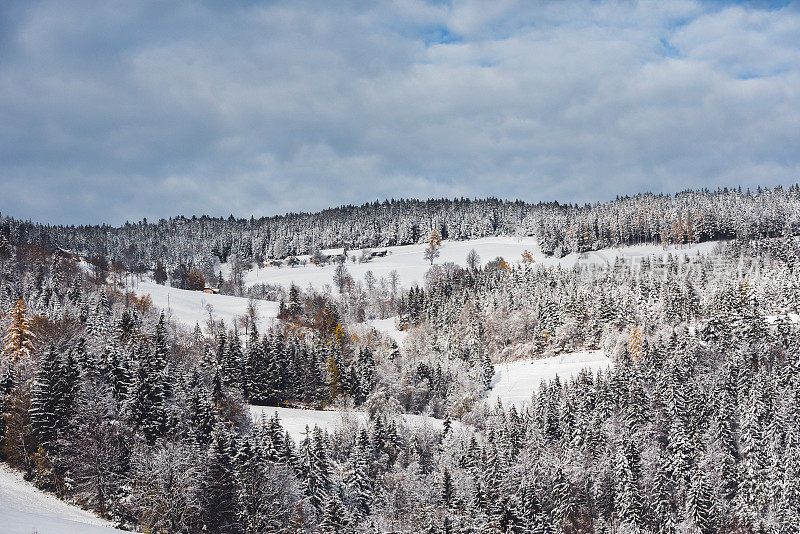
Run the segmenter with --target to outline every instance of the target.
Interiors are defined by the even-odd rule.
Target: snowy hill
[[[535,265],[571,267],[578,264],[612,265],[617,257],[621,257],[627,262],[636,263],[647,257],[662,256],[668,253],[680,256],[711,252],[718,242],[709,242],[681,248],[675,246],[665,249],[653,245],[615,248],[580,254],[571,254],[561,258],[546,257],[541,252],[535,238],[494,237],[464,241],[443,241],[439,257],[435,263],[452,262],[465,267],[467,253],[475,249],[484,265],[499,256],[510,262],[520,262],[522,251],[529,250],[535,261]],[[204,327],[211,314],[216,320],[224,320],[228,326],[232,326],[237,316],[246,314],[248,302],[246,298],[178,289],[148,281],[133,282],[132,289],[139,295],[150,294],[154,305],[166,311],[168,316],[191,328],[197,323]],[[376,278],[387,277],[392,270],[398,271],[401,287],[422,284],[430,265],[423,257],[424,245],[408,245],[388,248],[386,257],[377,257],[366,263],[346,263],[347,269],[356,280],[362,280],[367,271],[372,271]],[[326,284],[332,285],[335,265],[318,266],[309,264],[292,267],[277,267],[255,268],[246,272],[245,284],[250,286],[262,283],[282,285],[286,287],[294,283],[303,288],[310,285],[320,290]],[[272,324],[278,312],[278,302],[258,300],[259,330],[263,331]],[[373,321],[375,327],[388,333],[401,344],[406,334],[396,330],[390,323],[391,319]],[[228,274],[228,265],[222,265],[223,274]],[[359,256],[358,250],[350,253]]]
[[[0,531],[4,534],[86,534],[106,534],[123,531],[113,528],[111,523],[75,506],[70,505],[47,493],[40,491],[23,479],[21,473],[10,468],[4,464],[0,464]]]
[[[168,318],[173,318],[192,329],[197,322],[204,327],[211,315],[217,320],[224,320],[228,327],[232,327],[236,317],[247,314],[248,298],[217,294],[210,294],[199,291],[184,290],[147,281],[135,282],[132,288],[139,296],[149,294],[155,306],[165,310]],[[272,324],[273,319],[277,316],[279,303],[270,301],[256,300],[259,319],[257,323],[259,331],[263,331]]]
[[[355,280],[362,280],[367,271],[372,271],[376,278],[387,277],[391,271],[397,270],[401,286],[410,287],[415,284],[422,284],[425,274],[431,266],[423,257],[426,244],[386,247],[387,253],[386,257],[377,257],[366,263],[353,263],[348,259],[345,265]],[[470,250],[475,249],[484,265],[499,256],[509,260],[518,260],[524,250],[539,251],[536,240],[532,238],[493,237],[466,241],[443,241],[440,250],[440,256],[436,259],[435,264],[451,262],[464,266],[466,257]],[[324,284],[333,284],[333,275],[336,268],[335,263],[319,267],[309,263],[292,267],[267,267],[248,271],[244,281],[248,285],[264,283],[288,286],[293,282],[303,289],[310,284],[320,290]],[[348,251],[349,255],[361,256],[359,250]]]
[[[559,355],[554,357],[535,360],[529,359],[495,365],[495,374],[486,400],[493,406],[499,398],[505,407],[513,405],[519,408],[530,401],[531,395],[540,385],[542,381],[548,381],[558,376],[564,381],[575,375],[585,368],[594,372],[607,369],[612,363],[601,351],[586,351]],[[356,411],[311,410],[279,407],[250,405],[251,415],[255,420],[264,417],[269,418],[277,412],[282,426],[297,443],[303,438],[306,428],[312,429],[315,425],[329,432],[349,424],[364,426],[367,420],[366,412]],[[427,425],[432,428],[440,430],[444,424],[444,420],[422,415],[404,414],[400,416],[406,424],[415,427]],[[461,424],[454,421],[454,427]]]
[[[608,368],[611,362],[601,351],[587,351],[559,355],[554,357],[535,360],[529,359],[494,365],[495,373],[487,399],[492,406],[498,399],[507,407],[513,405],[518,408],[530,401],[532,393],[537,390],[543,380],[548,381],[556,377],[565,380],[577,374],[584,369],[595,371]]]
[[[622,257],[626,262],[636,263],[647,257],[662,256],[669,254],[680,256],[710,252],[719,243],[715,241],[688,246],[671,246],[666,249],[653,245],[645,245],[606,249],[585,253],[573,253],[561,258],[547,257],[541,251],[536,238],[492,237],[465,241],[443,241],[435,265],[449,261],[465,267],[467,254],[473,249],[479,254],[482,266],[500,256],[512,263],[520,262],[523,251],[530,252],[536,265],[571,267],[578,264],[612,265],[617,257]],[[392,270],[398,271],[401,286],[406,288],[423,283],[425,274],[431,266],[423,257],[426,244],[388,247],[386,257],[377,257],[366,263],[353,263],[348,259],[345,265],[354,280],[362,280],[367,271],[372,271],[376,278],[387,277]],[[308,263],[306,265],[258,268],[247,271],[244,283],[249,286],[264,283],[287,287],[292,283],[304,288],[310,285],[320,290],[325,284],[333,285],[334,264],[319,266]],[[359,257],[361,251],[353,250],[348,255]],[[229,267],[223,264],[223,273],[228,277]]]

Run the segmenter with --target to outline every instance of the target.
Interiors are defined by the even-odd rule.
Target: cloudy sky
[[[776,185],[800,182],[800,4],[673,1],[489,1],[238,2],[52,2],[0,1],[0,213],[54,223],[120,222],[182,214],[258,216],[394,197],[491,196],[529,200],[594,201],[642,191],[672,192],[691,187]]]

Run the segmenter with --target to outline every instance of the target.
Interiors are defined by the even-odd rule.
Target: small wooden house
[[[334,249],[325,249],[320,251],[321,255],[325,258],[326,261],[332,262],[336,262],[346,260],[346,250],[343,248],[336,248]]]

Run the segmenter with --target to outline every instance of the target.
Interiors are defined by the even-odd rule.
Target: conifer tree
[[[217,532],[221,534],[231,534],[241,532],[239,504],[234,465],[230,443],[222,426],[218,425],[215,429],[205,460],[205,472],[201,478],[200,499],[201,518],[206,529],[210,532]]]
[[[712,492],[702,473],[698,471],[694,476],[687,497],[687,515],[701,534],[709,534],[716,532],[712,496]]]
[[[615,477],[614,510],[614,514],[619,522],[630,527],[638,527],[641,523],[641,505],[639,495],[639,491],[634,473],[624,452],[620,451],[616,456]]]
[[[60,405],[63,393],[60,387],[62,368],[61,356],[54,346],[52,344],[40,359],[40,367],[36,377],[30,409],[31,423],[40,446],[46,451],[52,454],[56,450],[58,435],[66,429],[67,421],[62,420],[63,410]]]
[[[214,427],[214,416],[213,407],[211,403],[207,392],[200,379],[199,373],[194,368],[187,385],[187,405],[189,418],[190,430],[193,439],[201,446],[206,446],[211,438]]]
[[[448,507],[453,499],[454,494],[454,490],[453,483],[449,470],[445,468],[442,475],[440,486],[440,501],[443,506]]]
[[[322,521],[320,524],[320,531],[325,534],[343,534],[349,523],[346,511],[341,501],[338,496],[333,495],[326,500],[322,514]]]
[[[354,517],[358,522],[370,514],[371,505],[373,497],[369,463],[370,447],[368,437],[365,429],[361,429],[358,436],[358,441],[349,461],[345,479],[350,495],[350,506]]]
[[[4,338],[4,343],[2,353],[2,361],[10,362],[11,364],[29,359],[34,350],[33,341],[35,337],[31,330],[31,324],[25,304],[22,300],[18,300],[14,307],[10,312],[11,322],[10,326]]]
[[[322,432],[317,426],[310,433],[307,426],[300,448],[300,474],[304,484],[305,491],[309,498],[312,506],[319,511],[327,501],[330,483],[330,470]]]
[[[138,362],[132,393],[129,402],[133,423],[143,431],[150,444],[167,432],[168,426],[167,401],[168,397],[168,388],[166,382],[167,365],[166,356],[167,351],[166,338],[166,331],[163,312],[156,329],[155,339],[152,346],[140,345],[137,356]]]
[[[666,466],[659,465],[654,478],[652,493],[653,502],[651,507],[652,511],[652,523],[653,531],[657,534],[670,534],[674,533],[675,525],[674,516],[670,501],[669,480]]]

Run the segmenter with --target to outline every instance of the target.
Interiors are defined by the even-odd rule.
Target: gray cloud
[[[492,196],[537,200],[592,201],[645,190],[672,191],[688,187],[794,183],[800,174],[800,11],[794,3],[779,7],[692,2],[477,2],[430,3],[402,0],[390,3],[269,2],[233,7],[228,3],[3,3],[0,13],[0,210],[6,214],[50,222],[111,222],[185,214],[258,216],[389,197]]]

